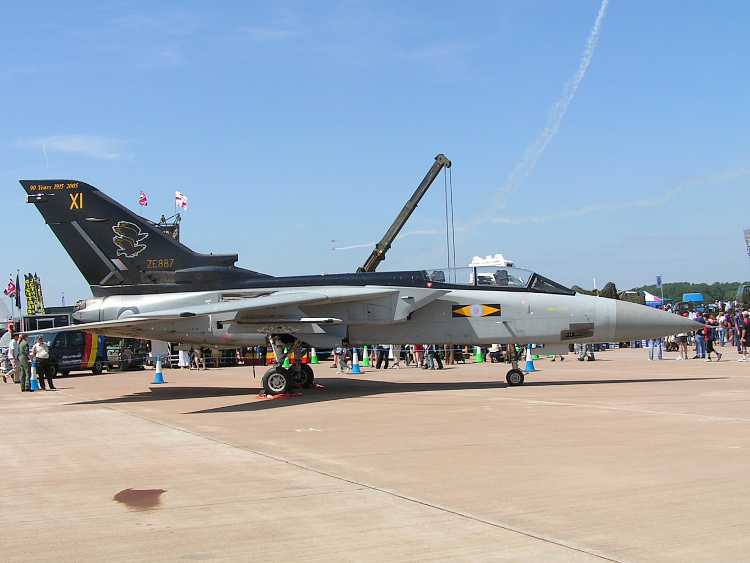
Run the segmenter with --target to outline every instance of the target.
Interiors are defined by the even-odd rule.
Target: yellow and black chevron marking
[[[482,317],[501,316],[501,304],[474,304],[470,305],[452,305],[452,317],[457,318],[465,318],[469,317],[471,318]]]

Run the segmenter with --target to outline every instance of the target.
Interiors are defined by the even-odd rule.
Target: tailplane
[[[35,205],[96,294],[119,292],[129,287],[145,292],[147,286],[162,291],[200,289],[196,287],[178,288],[175,283],[176,273],[208,270],[220,273],[240,274],[244,277],[265,277],[264,274],[236,268],[237,255],[198,254],[165,233],[155,223],[137,215],[92,186],[83,182],[67,180],[20,180],[27,194],[27,202]]]

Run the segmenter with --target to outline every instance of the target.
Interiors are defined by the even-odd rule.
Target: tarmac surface
[[[721,362],[677,361],[648,362],[644,349],[600,352],[597,362],[540,360],[524,387],[509,388],[504,384],[505,364],[462,365],[442,371],[366,369],[362,376],[337,376],[326,362],[315,369],[321,387],[284,399],[264,400],[258,397],[261,367],[255,380],[249,367],[194,371],[165,370],[166,385],[150,385],[152,370],[57,379],[59,392],[20,393],[18,386],[0,384],[1,463],[0,558],[6,561],[51,560],[163,561],[230,560],[393,561],[440,560],[491,561],[750,561],[750,363],[739,363],[731,350]]]

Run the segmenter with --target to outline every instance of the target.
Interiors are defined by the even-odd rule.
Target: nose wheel
[[[506,375],[506,381],[509,386],[519,386],[523,385],[524,381],[524,373],[519,369],[515,368],[508,371]]]

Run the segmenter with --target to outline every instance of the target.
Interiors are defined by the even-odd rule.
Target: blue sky
[[[12,3],[5,7],[0,49],[1,126],[0,177],[8,194],[4,219],[9,233],[22,233],[17,242],[4,245],[5,270],[38,271],[44,283],[48,305],[89,295],[85,282],[33,207],[25,204],[18,179],[62,178],[86,180],[134,209],[140,189],[150,194],[149,218],[171,209],[174,189],[191,198],[183,223],[183,242],[201,251],[239,252],[240,265],[276,275],[348,271],[361,264],[370,249],[330,250],[378,240],[439,151],[453,160],[458,264],[467,264],[473,255],[499,252],[564,283],[591,286],[593,278],[626,287],[652,282],[656,273],[668,280],[716,281],[750,278],[741,229],[749,227],[748,190],[750,183],[750,80],[747,73],[749,3],[611,1],[601,22],[600,37],[589,67],[557,129],[534,166],[502,197],[509,176],[543,133],[580,63],[601,2],[449,2],[222,2],[219,9],[204,2]],[[381,269],[429,267],[445,265],[443,186],[437,183],[416,212]]]

